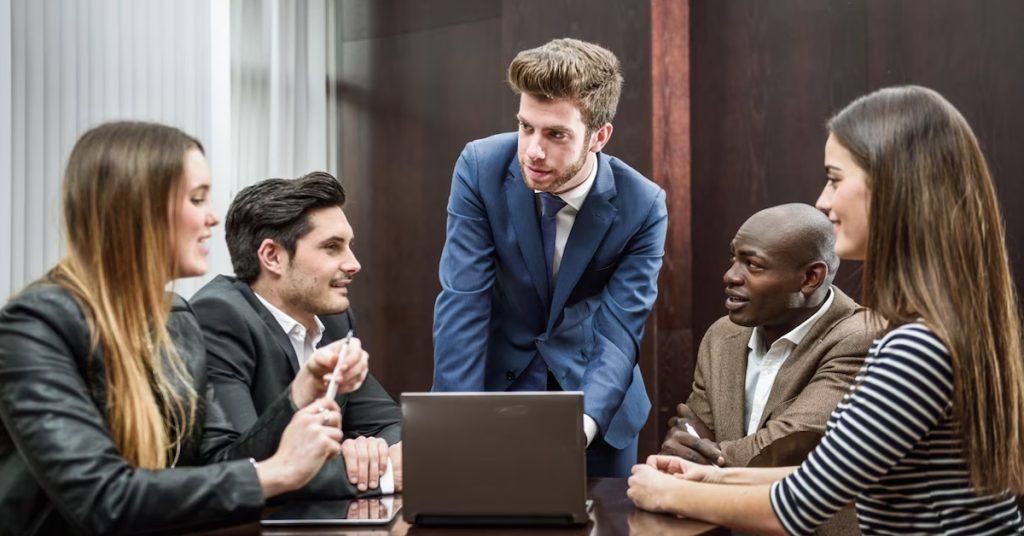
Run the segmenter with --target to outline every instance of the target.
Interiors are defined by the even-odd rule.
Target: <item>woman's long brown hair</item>
[[[164,289],[174,275],[174,257],[171,245],[177,198],[183,194],[184,160],[188,149],[202,150],[200,143],[177,129],[152,123],[121,122],[102,124],[80,137],[69,158],[63,182],[63,213],[67,254],[50,273],[48,278],[69,290],[81,305],[91,329],[93,349],[103,349],[108,418],[115,445],[131,465],[144,468],[163,468],[172,463],[173,454],[194,426],[197,399],[192,380],[170,340],[166,326],[170,311],[170,296]]]
[[[978,491],[1024,493],[1024,392],[1020,316],[1005,245],[1005,233],[992,178],[975,135],[961,114],[938,93],[919,86],[882,89],[855,101],[829,121],[828,128],[839,143],[849,150],[869,177],[870,196],[868,245],[863,272],[863,303],[881,315],[893,327],[922,318],[950,351],[954,384],[952,408],[960,430],[971,483]]]

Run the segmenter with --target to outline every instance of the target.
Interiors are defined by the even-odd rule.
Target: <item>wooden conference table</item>
[[[565,528],[536,528],[426,527],[412,526],[401,519],[401,512],[396,520],[386,527],[363,526],[335,527],[263,527],[258,523],[237,526],[206,533],[211,536],[266,535],[333,534],[355,536],[416,536],[481,535],[502,536],[525,535],[583,536],[704,535],[729,535],[729,530],[715,525],[637,510],[626,495],[627,484],[625,479],[591,479],[588,483],[588,495],[594,502],[589,522],[585,527]]]

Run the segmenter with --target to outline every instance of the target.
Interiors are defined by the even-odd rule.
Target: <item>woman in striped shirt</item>
[[[841,258],[863,260],[863,302],[873,310],[889,332],[875,343],[853,387],[831,416],[825,438],[800,467],[757,469],[708,467],[667,456],[651,456],[647,464],[634,467],[628,495],[640,508],[702,519],[749,532],[808,534],[850,501],[856,501],[858,521],[864,534],[1024,534],[1024,520],[1012,494],[1024,494],[1024,381],[1020,320],[1006,252],[1003,226],[991,177],[973,132],[958,111],[935,91],[909,86],[883,89],[854,101],[829,121],[825,155],[827,183],[816,205],[833,220],[837,252]]]

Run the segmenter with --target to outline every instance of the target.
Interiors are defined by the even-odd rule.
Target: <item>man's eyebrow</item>
[[[737,253],[742,256],[749,257],[764,257],[763,252],[753,248],[746,247],[740,249]]]
[[[318,245],[323,246],[328,245],[334,242],[344,242],[352,240],[344,237],[335,235],[324,239]]]

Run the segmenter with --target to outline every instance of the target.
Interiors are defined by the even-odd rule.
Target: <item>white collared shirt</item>
[[[554,281],[559,271],[561,261],[566,245],[577,215],[593,186],[595,181],[598,164],[597,156],[595,155],[594,163],[587,177],[582,183],[568,191],[556,195],[567,203],[556,215],[556,228],[552,272]],[[583,425],[588,447],[598,432],[598,425],[589,415],[583,414]]]
[[[582,183],[568,191],[556,195],[567,203],[556,215],[556,223],[555,246],[552,269],[553,279],[557,276],[564,251],[576,217],[594,184],[598,165],[596,154],[594,163],[587,177]]]
[[[799,345],[810,330],[831,306],[835,293],[830,288],[828,296],[816,313],[773,343],[766,353],[764,350],[760,326],[754,329],[748,344],[744,407],[744,424],[747,436],[756,432],[778,372],[797,345]]]
[[[298,368],[301,368],[316,349],[323,336],[324,326],[318,317],[314,316],[316,331],[311,333],[299,322],[273,305],[257,293],[253,293],[271,313],[289,339],[296,355]]]

